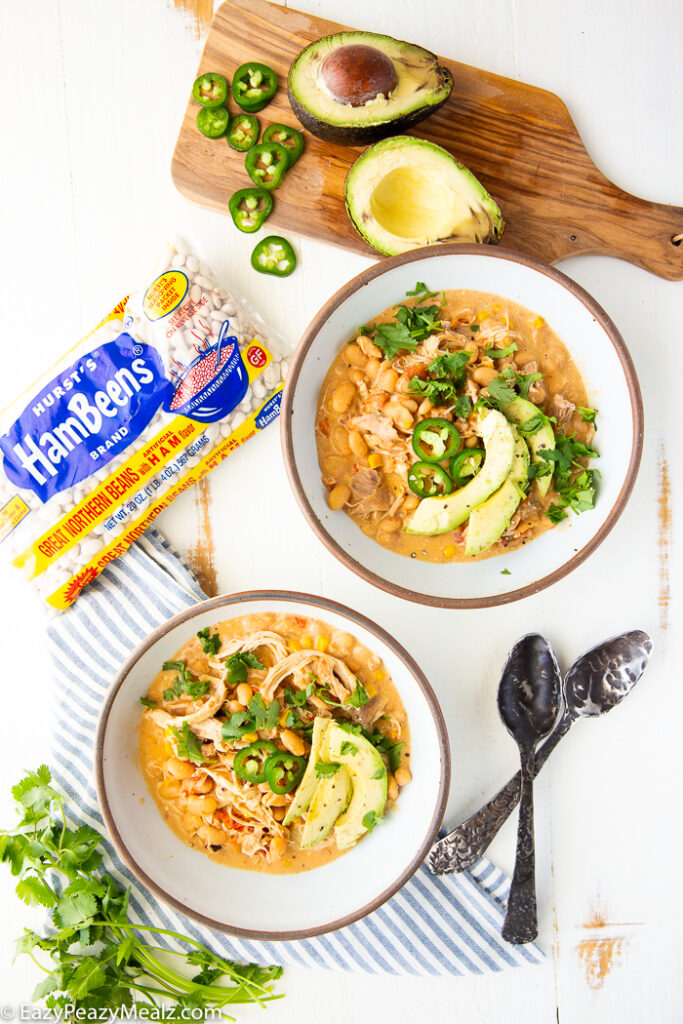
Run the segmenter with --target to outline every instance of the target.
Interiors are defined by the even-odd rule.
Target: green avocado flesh
[[[426,140],[405,136],[399,136],[378,143],[361,155],[348,172],[345,184],[345,199],[348,213],[359,234],[374,248],[385,255],[395,255],[417,247],[439,242],[496,243],[502,234],[504,224],[500,209],[485,189],[466,167],[445,150]]]
[[[334,834],[338,849],[342,850],[353,846],[368,829],[362,820],[371,812],[377,819],[383,815],[387,797],[387,772],[381,756],[374,746],[364,737],[350,732],[334,722],[327,731],[325,747],[330,762],[344,765],[351,777],[352,795],[346,811],[335,821]]]
[[[307,810],[312,800],[319,780],[315,771],[315,765],[321,758],[321,748],[330,719],[319,716],[314,719],[311,741],[311,749],[305,771],[295,792],[294,798],[283,821],[284,826],[288,825]]]
[[[365,32],[344,32],[324,37],[309,45],[297,55],[291,66],[288,79],[288,94],[292,109],[305,128],[320,138],[346,144],[366,144],[407,129],[437,110],[450,95],[453,84],[451,72],[439,64],[437,56],[421,47],[383,35]]]
[[[551,426],[549,422],[540,429],[526,438],[531,452],[531,462],[536,463],[542,461],[541,451],[553,450],[555,446],[555,437]],[[523,425],[539,413],[538,407],[528,400],[518,397],[511,402],[502,404],[502,409],[506,417],[516,424]],[[536,478],[536,485],[541,496],[547,494],[552,480],[552,473],[545,476]]]
[[[341,814],[348,806],[352,791],[351,775],[347,767],[341,766],[333,776],[320,779],[316,787],[310,804],[301,842],[301,848],[309,848],[327,837]]]
[[[486,416],[480,420],[477,431],[483,439],[486,453],[483,466],[468,484],[446,497],[425,498],[421,501],[407,525],[405,533],[421,535],[437,535],[453,530],[467,519],[475,508],[481,504],[503,484],[512,469],[515,450],[515,437],[513,429],[504,415],[496,410],[490,410]]]
[[[524,487],[528,479],[529,451],[525,442],[514,427],[510,427],[515,441],[512,466],[508,476],[500,488],[485,501],[471,511],[466,532],[465,555],[472,556],[479,554],[487,549],[498,540],[509,524],[524,494]]]

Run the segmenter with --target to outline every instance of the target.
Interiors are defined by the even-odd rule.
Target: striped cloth
[[[395,896],[364,919],[334,932],[305,940],[272,942],[247,940],[213,932],[160,903],[135,880],[105,838],[104,867],[130,891],[131,919],[193,936],[230,959],[338,970],[422,976],[489,972],[542,961],[544,955],[536,945],[514,947],[502,941],[501,932],[509,880],[488,861],[481,859],[468,874],[434,877],[424,864]],[[87,588],[72,609],[50,622],[48,633],[55,678],[54,737],[51,765],[55,782],[70,797],[67,807],[72,827],[84,823],[104,833],[93,778],[93,743],[99,710],[111,681],[132,649],[163,621],[206,597],[187,567],[156,531],[149,530],[126,554],[114,562]]]

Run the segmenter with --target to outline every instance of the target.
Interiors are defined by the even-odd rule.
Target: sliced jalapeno
[[[260,272],[282,277],[287,277],[293,272],[296,266],[296,255],[290,243],[281,236],[271,235],[261,240],[254,249],[251,256],[251,263],[253,268]]]
[[[268,190],[274,190],[280,182],[288,166],[288,151],[282,146],[274,142],[263,142],[254,146],[248,151],[245,162],[246,169],[250,177],[255,184]]]
[[[278,751],[269,756],[264,764],[265,779],[274,793],[281,794],[289,793],[297,786],[303,775],[306,765],[306,759],[283,751]]]
[[[228,205],[231,216],[236,227],[244,233],[252,233],[258,230],[263,224],[272,211],[273,207],[273,199],[269,192],[263,189],[254,187],[239,190],[232,195]]]
[[[268,126],[263,134],[263,142],[274,142],[279,144],[286,148],[288,153],[288,166],[291,167],[299,158],[303,152],[304,144],[304,140],[302,134],[296,129],[280,123],[275,123]]]
[[[235,72],[232,81],[232,92],[235,102],[244,110],[250,112],[257,112],[265,107],[275,95],[277,88],[277,78],[275,72],[266,65],[256,62],[242,64]]]
[[[485,454],[485,450],[481,448],[470,448],[459,451],[450,461],[450,471],[454,486],[458,488],[465,486],[474,475],[478,472],[484,459]]]
[[[260,125],[258,119],[250,114],[242,113],[232,117],[227,135],[227,141],[231,148],[239,152],[246,152],[252,148],[258,141],[260,130]]]
[[[279,751],[271,741],[259,740],[237,752],[233,764],[234,771],[241,779],[253,783],[262,783],[266,780],[265,767],[270,756]]]
[[[226,102],[228,95],[228,82],[223,75],[213,72],[207,72],[195,80],[192,91],[193,98],[204,107],[215,108],[223,106]]]
[[[230,120],[230,116],[227,108],[223,107],[212,108],[204,107],[198,111],[196,120],[199,131],[208,138],[214,139],[222,137],[225,133]]]
[[[413,464],[408,474],[408,483],[411,490],[420,498],[439,497],[450,494],[453,489],[452,480],[443,468],[437,464],[421,461]]]
[[[437,463],[451,457],[457,451],[460,444],[460,435],[456,426],[451,422],[442,418],[427,418],[418,423],[412,435],[412,446],[419,459],[429,463]]]

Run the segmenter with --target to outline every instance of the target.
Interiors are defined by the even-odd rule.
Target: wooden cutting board
[[[443,108],[409,132],[443,146],[471,169],[500,205],[506,222],[503,244],[550,263],[578,254],[615,255],[669,280],[683,280],[683,209],[642,200],[617,188],[592,164],[563,101],[549,92],[441,57],[453,74],[455,88]],[[249,60],[259,60],[276,70],[281,85],[273,102],[258,115],[262,129],[275,120],[300,127],[288,103],[286,87],[288,69],[295,55],[312,40],[348,27],[260,0],[228,0],[215,13],[197,74],[218,70],[231,80],[236,67]],[[275,193],[275,206],[267,227],[331,242],[367,255],[377,255],[356,233],[345,212],[342,189],[346,172],[363,149],[326,143],[305,132],[306,152]],[[231,150],[223,140],[205,140],[196,127],[197,106],[190,98],[173,155],[172,178],[182,194],[201,205],[226,213],[230,194],[251,184],[244,168],[244,156]]]

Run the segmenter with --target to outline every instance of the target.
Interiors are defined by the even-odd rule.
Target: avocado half
[[[435,55],[422,47],[379,34],[366,32],[343,32],[321,38],[301,51],[291,65],[288,80],[288,95],[293,111],[304,127],[321,139],[346,144],[367,144],[405,130],[430,115],[446,101],[453,87],[451,72],[439,63]]]
[[[391,256],[422,246],[438,242],[498,243],[504,227],[501,211],[487,191],[469,170],[444,149],[426,140],[407,136],[398,136],[380,142],[366,150],[351,167],[345,180],[345,200],[348,213],[359,234],[380,253]]]

